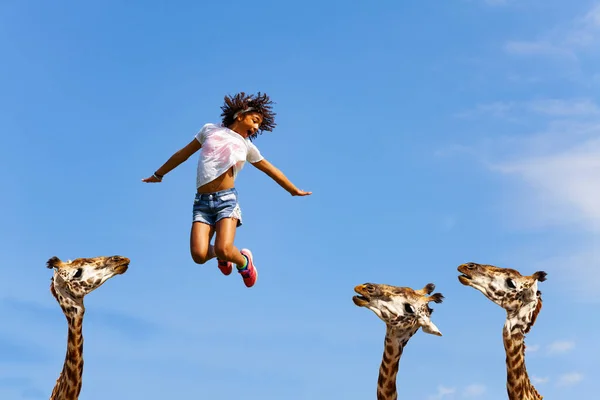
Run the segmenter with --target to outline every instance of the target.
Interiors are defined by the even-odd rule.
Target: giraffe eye
[[[516,284],[512,279],[508,278],[506,281],[506,283],[509,288],[516,289]]]
[[[415,310],[413,306],[407,303],[405,303],[404,307],[406,312],[411,313],[409,314],[414,314],[415,312]]]
[[[82,275],[83,270],[80,267],[79,270],[78,268],[73,276],[73,278],[77,278],[76,279],[81,277]]]

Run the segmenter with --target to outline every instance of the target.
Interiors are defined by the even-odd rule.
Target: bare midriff
[[[207,183],[201,187],[197,188],[197,193],[212,193],[232,188],[234,187],[234,181],[233,166],[228,171],[224,173],[212,181]]]

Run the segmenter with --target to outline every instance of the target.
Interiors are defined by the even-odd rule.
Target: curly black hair
[[[260,113],[263,119],[258,131],[254,134],[250,136],[251,141],[264,131],[272,131],[276,126],[274,118],[276,114],[272,110],[272,106],[274,102],[270,100],[269,96],[260,92],[254,95],[241,92],[231,96],[224,96],[224,105],[220,107],[222,111],[221,115],[223,125],[228,127],[234,123],[234,115],[239,112],[249,109],[249,111]]]

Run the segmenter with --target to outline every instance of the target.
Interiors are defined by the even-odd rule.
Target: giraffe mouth
[[[369,299],[367,297],[360,295],[354,295],[352,299],[356,306],[362,307],[368,304],[369,303]]]
[[[458,278],[461,284],[462,283],[464,285],[470,285],[471,279],[472,281],[472,276],[468,275],[469,274],[462,273]]]
[[[118,274],[123,274],[127,271],[129,264],[127,263],[128,264],[123,264],[115,267],[115,273]]]

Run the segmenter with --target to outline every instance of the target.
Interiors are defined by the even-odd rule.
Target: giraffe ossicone
[[[47,262],[47,267],[54,270],[51,280],[50,290],[62,309],[68,323],[67,351],[62,371],[51,394],[50,400],[77,400],[81,391],[83,366],[83,343],[82,326],[85,309],[83,302],[84,296],[96,289],[109,279],[126,272],[130,262],[128,258],[120,256],[81,258],[71,261],[63,262],[57,257],[50,258]]]

